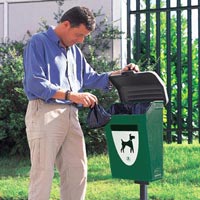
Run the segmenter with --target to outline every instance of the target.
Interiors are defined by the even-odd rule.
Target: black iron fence
[[[200,0],[134,0],[136,1],[127,0],[127,22],[128,20],[127,31],[128,37],[130,42],[127,45],[127,59],[128,63],[132,61],[140,64],[142,70],[149,69],[154,70],[163,78],[166,83],[169,97],[169,102],[164,111],[164,122],[165,138],[168,143],[170,143],[174,140],[181,144],[184,139],[188,139],[188,143],[192,143],[197,137],[200,143],[200,60]]]

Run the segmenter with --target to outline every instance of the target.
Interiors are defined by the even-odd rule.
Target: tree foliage
[[[171,100],[170,102],[172,110],[171,111],[171,129],[177,130],[178,126],[178,120],[177,116],[178,112],[178,80],[179,72],[181,75],[181,121],[182,125],[183,133],[187,136],[186,128],[188,127],[188,93],[189,89],[192,89],[192,99],[193,105],[192,109],[193,117],[193,127],[196,128],[198,127],[199,119],[198,115],[199,111],[198,104],[198,87],[199,82],[198,71],[198,39],[192,40],[192,88],[189,88],[188,81],[188,47],[187,22],[187,18],[182,11],[181,14],[181,58],[179,62],[178,58],[178,54],[177,41],[178,37],[177,32],[177,16],[175,13],[171,13],[170,20],[170,46],[167,46],[167,21],[166,12],[160,12],[160,56],[157,58],[156,38],[156,13],[151,13],[150,16],[150,56],[147,55],[146,26],[146,17],[142,18],[141,23],[140,38],[141,36],[141,48],[139,60],[133,60],[141,65],[141,70],[156,70],[159,63],[160,65],[160,74],[167,86],[167,70],[171,70],[170,76],[171,82],[168,86],[171,90]],[[134,42],[133,49],[133,54],[136,58],[136,51],[135,40]],[[164,109],[164,123],[166,127],[166,113],[168,112]],[[167,59],[170,59],[170,65],[168,69],[167,68],[168,63]],[[180,73],[178,70],[178,64],[182,64],[181,65]],[[170,48],[170,54],[166,51]],[[176,131],[172,133],[176,136]],[[162,7],[163,2],[162,0],[161,7]],[[170,57],[166,58],[168,54]]]
[[[95,13],[96,18],[98,22],[96,29],[97,30],[87,37],[83,44],[79,45],[83,52],[87,60],[96,71],[100,73],[103,72],[113,71],[114,70],[119,69],[118,60],[112,60],[109,56],[109,52],[112,43],[114,39],[120,39],[123,33],[118,30],[118,28],[113,26],[113,23],[108,23],[107,18],[100,9],[99,12]],[[85,136],[87,151],[91,153],[101,153],[106,151],[106,144],[104,128],[98,129],[90,129],[87,127],[86,120],[88,109],[84,109],[79,111],[80,122],[82,126]],[[106,110],[113,103],[118,100],[118,94],[114,87],[113,89],[106,93],[99,90],[94,90],[88,91],[97,96],[99,102]]]
[[[0,153],[7,152],[14,154],[18,153],[23,154],[27,151],[27,144],[25,130],[24,118],[27,102],[22,86],[23,69],[22,60],[23,43],[19,42],[11,42],[9,43],[4,43],[0,45],[0,83],[1,81],[0,88]]]

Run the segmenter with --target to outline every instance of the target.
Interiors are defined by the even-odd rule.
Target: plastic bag
[[[92,129],[95,128],[99,128],[104,126],[109,122],[111,118],[111,114],[110,114],[107,112],[105,110],[101,105],[97,104],[95,104],[95,105],[92,109],[91,107],[87,117],[87,121],[88,127]]]

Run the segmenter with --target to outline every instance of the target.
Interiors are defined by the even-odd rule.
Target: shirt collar
[[[46,33],[47,33],[48,38],[54,42],[58,45],[60,46],[60,39],[59,38],[54,31],[54,27],[52,26],[50,26],[47,31]]]

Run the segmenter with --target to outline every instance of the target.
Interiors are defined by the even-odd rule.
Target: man
[[[66,12],[62,17],[59,24],[55,28],[51,27],[45,32],[35,34],[28,43],[24,53],[24,89],[29,101],[25,118],[27,134],[31,157],[31,164],[29,194],[29,200],[48,200],[49,198],[54,171],[54,163],[58,169],[61,181],[61,200],[83,200],[85,196],[87,177],[87,162],[85,146],[83,134],[78,119],[78,111],[77,106],[81,105],[85,107],[93,107],[98,100],[96,96],[87,92],[83,92],[83,89],[101,89],[108,92],[110,86],[109,79],[109,75],[120,74],[121,70],[108,73],[97,74],[86,61],[80,50],[75,44],[83,42],[85,37],[89,35],[95,28],[95,18],[89,9],[82,7],[74,7]],[[134,64],[130,64],[123,69],[123,71],[130,70],[138,71],[138,67]]]

